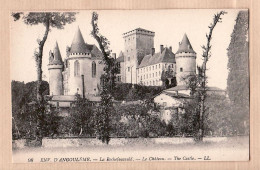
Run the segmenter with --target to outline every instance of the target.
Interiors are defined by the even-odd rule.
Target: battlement
[[[147,30],[141,28],[137,28],[131,31],[129,31],[125,33],[123,33],[123,36],[124,38],[134,34],[138,34],[150,36],[155,36],[155,32]]]

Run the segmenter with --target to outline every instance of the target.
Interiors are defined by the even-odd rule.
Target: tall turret
[[[52,53],[52,51],[49,52],[49,62],[48,66],[49,74],[49,81],[50,95],[63,95],[63,79],[62,75],[63,67],[63,63],[59,48],[57,41],[54,48]]]
[[[179,43],[179,48],[175,55],[176,63],[176,71],[177,85],[185,85],[186,83],[184,79],[188,76],[196,73],[196,53],[193,49],[187,36],[186,33],[185,33],[183,37],[182,42]]]
[[[66,60],[65,70],[63,73],[64,81],[64,93],[67,95],[75,95],[76,93],[82,96],[82,97],[97,94],[98,92],[98,86],[100,83],[100,77],[103,73],[102,54],[96,46],[91,44],[87,44],[83,37],[79,27],[78,27],[73,38],[69,52],[69,56]]]

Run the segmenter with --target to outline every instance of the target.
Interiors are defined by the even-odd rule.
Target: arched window
[[[80,74],[80,66],[78,61],[77,59],[74,63],[74,76],[79,76]]]
[[[96,77],[96,64],[93,60],[92,65],[92,76],[93,78]]]

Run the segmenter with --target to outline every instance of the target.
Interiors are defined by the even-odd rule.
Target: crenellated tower
[[[151,31],[140,28],[137,28],[137,29],[127,32],[123,34],[125,50],[124,51],[124,63],[125,83],[137,84],[137,68],[140,64],[144,56],[152,53],[152,48],[154,48],[154,39],[155,33]]]
[[[61,55],[59,48],[57,41],[53,50],[49,52],[49,62],[48,66],[49,74],[49,81],[50,95],[63,95],[63,78],[62,74],[63,68],[63,63]]]
[[[182,85],[186,85],[186,83],[185,79],[187,76],[196,74],[196,53],[193,49],[189,40],[186,34],[187,33],[185,33],[182,40],[179,44],[179,48],[175,55],[176,63],[176,74],[177,84],[178,86]]]

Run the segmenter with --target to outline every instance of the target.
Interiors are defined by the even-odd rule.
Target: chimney
[[[164,52],[163,51],[164,47],[163,45],[160,45],[160,53]]]
[[[172,53],[172,46],[169,47],[169,48]]]
[[[112,53],[112,58],[116,59],[116,53]]]
[[[152,48],[152,53],[151,51],[152,57],[155,53],[155,48]]]

